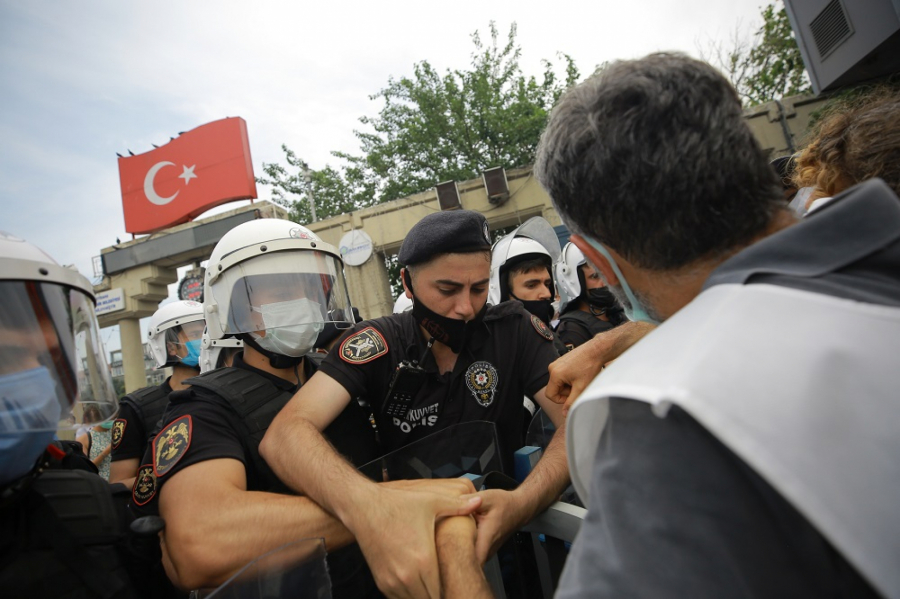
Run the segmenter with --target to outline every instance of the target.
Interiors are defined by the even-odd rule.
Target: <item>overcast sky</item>
[[[571,55],[584,76],[605,60],[637,57],[656,50],[680,50],[695,55],[713,40],[727,42],[738,28],[747,34],[760,23],[760,8],[767,0],[663,0],[540,2],[502,2],[458,0],[450,4],[396,1],[315,3],[291,1],[95,1],[65,2],[0,0],[0,201],[3,207],[0,228],[37,244],[62,263],[72,263],[92,279],[91,258],[119,239],[131,239],[124,231],[116,153],[142,153],[184,131],[226,116],[242,116],[247,122],[255,174],[262,175],[262,162],[282,162],[281,143],[287,144],[316,169],[336,160],[329,156],[332,149],[355,153],[358,148],[353,132],[361,115],[376,115],[380,104],[369,99],[392,77],[411,75],[414,63],[426,59],[440,71],[468,67],[473,46],[469,36],[478,29],[486,39],[488,23],[495,20],[503,37],[516,21],[525,73],[539,75],[541,61],[562,52]],[[259,185],[259,198],[268,198],[271,192]]]

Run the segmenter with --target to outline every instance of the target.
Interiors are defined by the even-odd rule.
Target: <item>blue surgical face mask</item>
[[[54,437],[61,413],[61,409],[57,399],[56,384],[46,366],[7,375],[0,375],[0,484],[7,484],[21,477],[29,471],[48,444]]]
[[[605,247],[599,242],[584,234],[583,237],[589,244],[606,258],[618,279],[629,305],[622,306],[627,317],[633,321],[642,321],[654,324],[659,324],[659,322],[651,317],[643,306],[637,299],[623,275],[617,264]]]
[[[198,366],[199,362],[201,346],[201,339],[198,339],[189,341],[184,344],[187,351],[187,355],[180,359],[181,363],[188,367],[195,368]]]

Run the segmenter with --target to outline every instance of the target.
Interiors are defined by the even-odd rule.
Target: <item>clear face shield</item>
[[[92,299],[81,291],[60,284],[25,281],[2,281],[0,285],[0,433],[52,432],[110,420],[117,413],[118,405],[99,332]]]
[[[354,322],[340,260],[327,253],[304,250],[276,252],[239,263],[229,268],[209,289],[219,306],[218,312],[213,317],[218,318],[225,335],[251,334],[263,348],[279,354],[296,357],[303,356],[313,348],[326,323],[330,323],[339,329],[349,328]]]

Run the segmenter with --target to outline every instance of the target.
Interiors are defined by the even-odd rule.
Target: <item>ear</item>
[[[404,266],[400,271],[400,276],[404,291],[407,298],[412,299],[413,297],[412,292],[407,283],[407,276],[411,279],[411,275],[407,269]]]
[[[619,281],[614,271],[611,267],[607,259],[590,244],[577,234],[573,234],[570,238],[571,242],[582,251],[586,259],[598,269],[599,269],[607,284],[612,285],[618,285]]]

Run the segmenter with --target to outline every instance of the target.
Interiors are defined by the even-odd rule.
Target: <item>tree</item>
[[[782,3],[774,2],[761,10],[763,23],[750,40],[742,38],[739,32],[733,37],[731,50],[724,50],[721,45],[713,45],[711,61],[719,66],[729,78],[746,106],[753,106],[787,96],[811,92],[811,88],[805,66],[785,9]]]
[[[292,174],[279,164],[263,164],[267,178],[259,178],[258,183],[272,185],[275,200],[291,208],[291,216],[302,222],[310,221],[308,202],[297,200],[314,196],[318,218],[322,218],[421,192],[442,181],[472,179],[486,168],[497,166],[511,168],[532,163],[538,141],[552,107],[562,92],[577,81],[579,74],[570,56],[560,55],[564,73],[558,74],[558,65],[542,60],[543,73],[540,79],[524,76],[519,63],[520,48],[516,43],[516,25],[512,25],[504,45],[499,45],[496,25],[490,22],[490,44],[483,43],[478,32],[472,35],[474,49],[469,70],[449,70],[441,76],[427,60],[414,65],[412,77],[390,78],[386,87],[371,97],[385,102],[377,117],[361,117],[360,122],[368,128],[354,132],[360,143],[360,155],[332,152],[341,162],[338,167],[327,166],[321,170],[313,170],[284,145],[288,166],[298,170]]]

